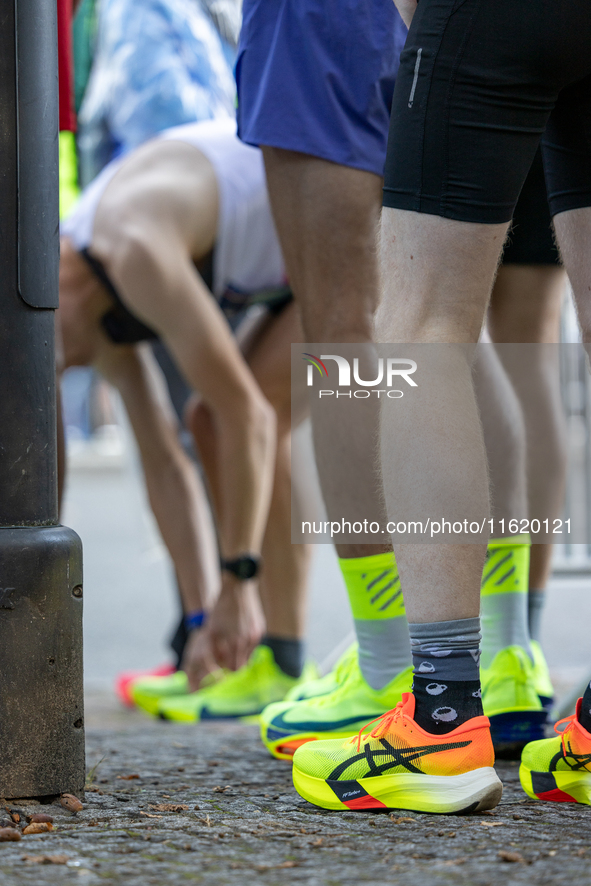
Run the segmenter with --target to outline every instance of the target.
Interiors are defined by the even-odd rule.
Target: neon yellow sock
[[[523,647],[532,658],[528,625],[528,601],[529,561],[531,542],[528,533],[490,541],[488,547],[481,587],[482,656],[481,661],[482,667],[488,667],[497,653],[508,646],[517,645]]]
[[[399,576],[393,551],[366,557],[339,559],[339,563],[348,592],[359,646],[359,664],[365,680],[374,690],[382,689],[403,670],[411,665],[410,643]]]

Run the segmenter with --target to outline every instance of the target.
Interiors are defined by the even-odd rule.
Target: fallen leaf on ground
[[[525,863],[525,859],[519,852],[500,850],[498,853],[498,857],[503,861],[511,863]]]
[[[53,830],[53,825],[49,822],[33,822],[25,827],[23,830],[23,835],[46,833]]]
[[[117,775],[116,778],[122,780],[129,780],[140,779],[140,775],[138,774],[132,774],[128,775]]]
[[[311,845],[317,847],[321,846],[323,843],[323,838],[321,837],[314,841],[313,841]]]
[[[481,826],[489,828],[495,827],[502,826],[506,823],[504,822],[493,822],[483,821],[479,823],[481,824]]]
[[[223,787],[221,786],[216,786],[213,788],[213,792],[223,793],[227,791],[227,790],[231,790],[231,785],[227,785]]]
[[[149,808],[155,811],[160,812],[172,812],[179,813],[185,811],[189,809],[188,805],[182,804],[165,803],[163,804],[149,804]]]
[[[163,815],[151,814],[140,810],[139,815],[142,816],[157,819],[161,819]]]
[[[84,787],[86,792],[91,792],[96,793],[102,796],[104,792],[96,786],[92,785]]]
[[[38,823],[40,822],[53,823],[54,819],[50,816],[46,814],[42,813],[37,813],[26,817],[28,823]]]
[[[68,856],[64,855],[31,855],[23,854],[21,857],[23,861],[29,864],[52,864],[65,865],[68,861]]]
[[[21,835],[20,831],[15,828],[10,827],[0,828],[0,842],[12,841],[16,841],[21,840]]]
[[[398,824],[407,822],[411,822],[411,823],[415,821],[415,819],[410,817],[395,817],[392,813],[390,816],[391,819],[394,824]]]
[[[60,799],[60,803],[63,807],[69,811],[76,813],[80,811],[84,808],[82,803],[78,798],[71,794],[66,793],[61,795]]]

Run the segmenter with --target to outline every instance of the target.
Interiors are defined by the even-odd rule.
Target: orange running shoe
[[[168,676],[176,671],[175,667],[171,665],[163,665],[151,670],[124,672],[118,675],[115,682],[115,687],[116,693],[122,703],[129,707],[134,707],[135,703],[130,694],[131,684],[140,678],[156,676]]]
[[[534,799],[558,802],[571,802],[591,805],[591,735],[581,724],[578,719],[582,701],[581,697],[577,703],[576,714],[557,722],[554,728],[559,736],[528,743],[523,750],[519,774],[522,787],[528,796]]]
[[[379,718],[371,732],[364,734],[364,730],[352,738],[308,742],[297,749],[294,756],[293,775],[294,785],[300,795],[315,805],[328,809],[372,810],[393,808],[432,813],[468,813],[492,808],[498,804],[502,794],[502,785],[493,767],[494,754],[488,717],[475,717],[445,735],[434,735],[425,731],[414,721],[415,699],[411,693],[405,693],[396,708]]]

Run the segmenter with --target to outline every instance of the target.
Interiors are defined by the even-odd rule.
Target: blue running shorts
[[[265,145],[308,154],[342,165],[383,175],[392,96],[400,56],[406,37],[406,29],[391,0],[244,0],[242,29],[236,65],[238,100],[238,136],[249,145]]]

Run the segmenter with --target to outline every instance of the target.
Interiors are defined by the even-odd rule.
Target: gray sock
[[[396,676],[402,671],[410,667],[412,663],[409,645],[409,631],[405,615],[390,619],[372,620],[355,619],[355,629],[359,646],[359,665],[365,681],[375,690],[381,690]]]
[[[529,631],[531,639],[540,642],[542,616],[545,603],[545,598],[546,594],[545,590],[530,589],[528,593],[528,613]]]
[[[525,593],[484,594],[481,598],[482,650],[481,664],[483,668],[488,668],[498,652],[509,646],[520,646],[525,650],[533,661],[533,655],[531,651],[527,614],[528,598]]]

